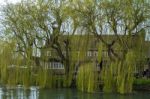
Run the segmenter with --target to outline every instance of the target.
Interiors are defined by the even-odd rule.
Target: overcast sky
[[[2,5],[6,4],[6,2],[16,3],[17,2],[21,0],[0,0],[0,5]]]

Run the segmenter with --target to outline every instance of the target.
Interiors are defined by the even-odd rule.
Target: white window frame
[[[87,56],[91,57],[92,55],[92,51],[87,51]]]
[[[51,51],[47,51],[47,56],[51,56]]]

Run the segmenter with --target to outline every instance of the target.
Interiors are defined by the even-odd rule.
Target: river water
[[[77,89],[39,89],[36,87],[31,87],[30,89],[26,89],[26,90],[21,87],[13,88],[4,88],[0,87],[0,99],[150,99],[150,92],[135,92],[132,94],[124,95],[116,94],[112,94],[96,93],[92,94],[86,93],[81,92],[76,90]]]

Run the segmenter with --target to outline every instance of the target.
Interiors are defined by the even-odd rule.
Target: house
[[[100,62],[98,62],[98,49],[100,44],[103,44],[100,42],[98,42],[98,39],[92,35],[85,36],[76,35],[72,36],[69,36],[71,48],[72,48],[70,53],[75,57],[73,61],[75,61],[75,69],[77,72],[77,66],[85,62],[92,62],[94,61],[96,63],[97,69],[99,72],[102,67],[102,63],[104,65],[108,65],[109,63],[108,61],[110,60],[108,50],[109,50],[107,46],[102,45],[102,61]],[[64,64],[60,61],[60,57],[57,54],[56,50],[53,49],[47,45],[46,45],[45,49],[41,50],[42,55],[41,58],[40,65],[45,67],[46,69],[50,69],[55,71],[57,75],[58,74],[63,74],[65,73],[65,69]],[[134,36],[134,35],[130,38],[127,36],[119,35],[120,38],[127,41],[129,43],[128,46],[133,47],[131,46],[135,46],[139,47],[138,46],[141,42],[144,49],[145,45],[148,50],[148,52],[145,52],[145,55],[149,55],[144,58],[148,59],[150,56],[150,45],[149,41],[145,41],[145,36],[138,36],[140,35]],[[112,47],[114,52],[120,57],[122,56],[122,51],[124,50],[119,44],[119,42],[115,42],[111,47]],[[117,37],[113,35],[102,35],[102,37],[106,42],[107,43],[111,45],[112,42],[117,39]],[[62,47],[62,54],[65,55],[66,55],[66,52],[64,47]],[[60,38],[62,41],[68,37],[64,35],[62,38]],[[147,68],[146,65],[145,68]],[[130,40],[131,39],[133,40]]]

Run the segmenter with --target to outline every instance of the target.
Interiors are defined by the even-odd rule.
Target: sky
[[[5,5],[7,3],[5,2],[11,3],[15,3],[21,0],[0,0],[0,5]]]

